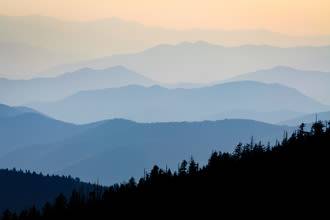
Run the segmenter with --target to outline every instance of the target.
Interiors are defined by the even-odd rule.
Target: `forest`
[[[79,178],[73,178],[70,176],[48,175],[44,175],[41,173],[31,172],[28,170],[20,170],[13,168],[15,169],[0,169],[0,212],[4,211],[7,208],[14,211],[20,211],[34,204],[36,208],[40,208],[48,201],[53,198],[55,198],[61,193],[67,197],[69,196],[74,189],[82,193],[87,193],[91,191],[95,188],[95,185],[82,182]]]
[[[315,217],[319,214],[328,212],[329,172],[330,122],[317,121],[307,132],[305,124],[301,124],[298,130],[291,135],[285,134],[282,141],[278,141],[273,147],[269,144],[265,145],[251,138],[251,142],[245,144],[239,143],[232,153],[213,152],[206,165],[199,165],[192,157],[189,161],[183,160],[175,171],[167,168],[161,168],[156,165],[137,182],[133,177],[126,182],[108,187],[95,186],[93,192],[85,193],[74,190],[69,197],[61,194],[53,201],[45,203],[41,208],[34,207],[18,212],[7,210],[2,213],[2,220],[28,220],[79,219],[115,219],[128,217],[141,218],[174,218],[182,215],[186,217],[201,215],[205,216],[214,215],[219,218],[228,215],[232,217],[258,215],[264,218],[276,217],[284,217],[288,211],[296,216],[306,213],[313,213]]]

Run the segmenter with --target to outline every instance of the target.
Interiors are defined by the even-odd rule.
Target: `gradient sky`
[[[239,0],[130,0],[0,0],[0,14],[5,15],[43,15],[56,17],[67,20],[93,20],[112,17],[117,17],[128,20],[133,20],[148,25],[181,29],[198,28],[244,29],[253,29],[260,28],[293,35],[309,35],[330,34],[330,0]]]

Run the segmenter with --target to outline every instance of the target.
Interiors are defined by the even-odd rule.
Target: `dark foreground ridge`
[[[235,217],[242,215],[268,213],[262,216],[267,219],[279,214],[284,214],[289,211],[298,215],[313,210],[317,214],[329,210],[325,207],[327,199],[326,193],[329,189],[328,180],[329,171],[330,123],[325,125],[321,121],[313,124],[311,132],[306,132],[303,125],[290,137],[284,137],[283,141],[272,146],[264,146],[259,143],[239,144],[232,153],[213,152],[206,166],[200,167],[192,158],[189,162],[183,161],[175,172],[154,166],[151,171],[137,182],[132,178],[126,183],[114,185],[105,190],[96,190],[87,196],[77,192],[73,192],[71,198],[67,199],[62,195],[58,196],[54,203],[46,203],[42,210],[32,208],[17,214],[6,211],[3,216],[3,220],[16,219],[114,219],[129,217],[142,218],[151,217],[155,219],[167,217],[172,219],[179,214],[188,215],[201,214],[205,215],[212,214],[219,217],[226,215]]]
[[[46,202],[55,198],[61,193],[67,197],[69,197],[74,189],[75,190],[84,193],[93,191],[96,185],[81,182],[78,178],[73,178],[69,176],[45,175],[38,173],[13,169],[12,170],[6,169],[0,169],[0,212],[2,212],[6,209],[20,211],[29,207],[34,204],[36,208],[41,208]]]

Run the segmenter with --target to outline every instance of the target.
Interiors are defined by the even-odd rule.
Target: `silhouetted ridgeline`
[[[81,182],[78,178],[67,177],[63,176],[53,176],[38,174],[34,172],[18,170],[14,169],[12,170],[4,169],[0,169],[0,211],[4,211],[5,209],[16,210],[21,210],[29,207],[33,205],[33,204],[37,207],[41,207],[46,202],[57,197],[61,193],[66,196],[69,196],[74,189],[81,192],[89,192],[95,189],[94,185]]]
[[[52,205],[47,203],[41,211],[30,209],[18,215],[5,211],[3,219],[109,219],[117,217],[123,218],[128,216],[141,217],[172,217],[178,214],[193,215],[200,213],[204,215],[213,214],[220,216],[230,215],[235,216],[242,215],[246,216],[252,213],[257,214],[268,212],[264,217],[272,216],[289,211],[299,215],[312,210],[317,206],[319,210],[314,214],[320,214],[325,205],[326,193],[328,186],[326,181],[329,173],[329,162],[330,122],[326,126],[321,122],[316,122],[310,132],[306,132],[303,125],[290,137],[285,137],[282,142],[272,147],[252,142],[244,145],[239,144],[232,153],[213,152],[206,166],[200,167],[192,158],[189,162],[183,161],[175,172],[168,169],[163,170],[156,166],[137,183],[131,178],[127,183],[114,185],[102,193],[98,189],[85,198],[81,193],[73,192],[70,199],[66,200],[63,196],[59,196]]]

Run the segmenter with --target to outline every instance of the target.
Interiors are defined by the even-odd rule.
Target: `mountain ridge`
[[[66,121],[77,123],[85,123],[112,118],[124,118],[140,122],[165,121],[193,121],[206,120],[213,116],[222,112],[236,110],[264,111],[265,112],[286,110],[296,112],[314,112],[318,109],[328,110],[328,106],[322,104],[302,94],[296,90],[279,84],[267,84],[259,82],[249,81],[241,81],[239,82],[231,82],[199,88],[187,89],[180,88],[172,89],[156,86],[147,87],[134,85],[123,87],[106,89],[91,91],[82,91],[57,102],[37,103],[28,106],[53,117]],[[79,112],[77,108],[84,108],[84,112]]]
[[[241,142],[249,142],[252,137],[265,143],[275,143],[276,139],[280,139],[286,130],[290,134],[293,128],[288,126],[281,126],[250,120],[231,119],[215,121],[185,122],[139,123],[124,119],[115,119],[99,122],[91,128],[91,125],[83,125],[90,128],[77,134],[52,143],[26,146],[1,156],[0,167],[14,167],[32,170],[45,173],[71,175],[76,176],[88,182],[94,182],[98,179],[102,183],[106,184],[124,180],[131,176],[141,176],[143,169],[149,167],[156,161],[160,165],[175,168],[179,159],[193,157],[204,162],[212,150],[232,151],[232,147]]]
[[[278,122],[277,124],[287,125],[291,126],[295,124],[302,124],[300,123],[310,124],[314,123],[314,122],[319,120],[324,121],[328,121],[330,117],[330,111],[326,111],[328,112],[316,112],[311,114],[303,115],[299,117],[292,118],[289,120]]]
[[[27,62],[28,58],[32,57],[33,53],[18,63],[16,58],[10,59],[0,67],[0,75],[14,76],[29,76],[47,72],[55,66],[75,62],[94,59],[115,54],[135,53],[162,43],[171,44],[176,44],[183,41],[189,41],[194,42],[205,41],[217,44],[222,44],[228,46],[250,44],[272,45],[281,47],[311,45],[330,45],[330,36],[312,36],[308,37],[294,36],[290,36],[265,30],[205,30],[201,29],[181,30],[176,30],[142,25],[135,22],[125,21],[121,19],[105,19],[100,21],[88,22],[62,21],[55,18],[43,16],[24,16],[18,17],[0,16],[0,42],[10,42],[28,45],[48,50],[55,54],[58,54],[59,62],[54,62],[54,58],[42,56],[38,59],[34,59]],[[23,63],[30,65],[41,59],[44,61],[33,67],[29,68]],[[4,66],[10,66],[13,71],[4,71]],[[254,69],[250,69],[239,73],[251,71]],[[135,69],[140,72],[144,72],[139,69]],[[67,71],[56,72],[62,73]]]
[[[53,119],[50,117],[40,113],[34,110],[25,111],[21,112],[17,113],[17,107],[12,107],[1,104],[0,109],[3,105],[7,109],[7,113],[3,114],[0,110],[0,156],[1,156],[12,151],[23,147],[27,145],[36,144],[45,144],[60,140],[66,137],[69,137],[88,129],[88,126],[79,126],[72,124]],[[25,110],[25,107],[19,107],[18,109],[22,108]]]
[[[145,49],[138,52],[113,55],[64,65],[45,71],[53,74],[57,74],[68,71],[72,71],[83,67],[104,68],[120,64],[126,67],[142,73],[146,76],[164,83],[175,83],[179,81],[188,82],[199,82],[208,83],[215,81],[223,80],[245,73],[256,71],[260,69],[266,69],[281,65],[288,66],[299,69],[314,69],[320,71],[330,71],[330,66],[327,61],[330,57],[330,45],[326,46],[312,47],[313,46],[283,48],[271,46],[250,45],[242,46],[226,47],[216,44],[212,44],[207,42],[197,43],[188,42],[181,44],[164,44]]]
[[[152,85],[156,83],[153,80],[149,79],[142,75],[126,68],[123,66],[119,65],[103,69],[99,69],[83,68],[73,72],[68,72],[56,77],[42,77],[25,80],[16,80],[0,79],[0,101],[8,104],[21,105],[31,102],[57,100],[65,97],[81,90],[90,90],[100,88],[105,88],[118,87],[131,84]],[[25,95],[21,95],[23,91]]]
[[[312,97],[326,104],[330,104],[330,99],[328,95],[330,91],[328,84],[330,83],[330,72],[326,72],[313,70],[302,70],[286,66],[277,66],[270,69],[263,69],[253,72],[242,74],[238,76],[231,78],[225,81],[231,81],[252,80],[260,82],[269,83],[279,83],[283,85],[297,89],[301,92],[308,96]]]

